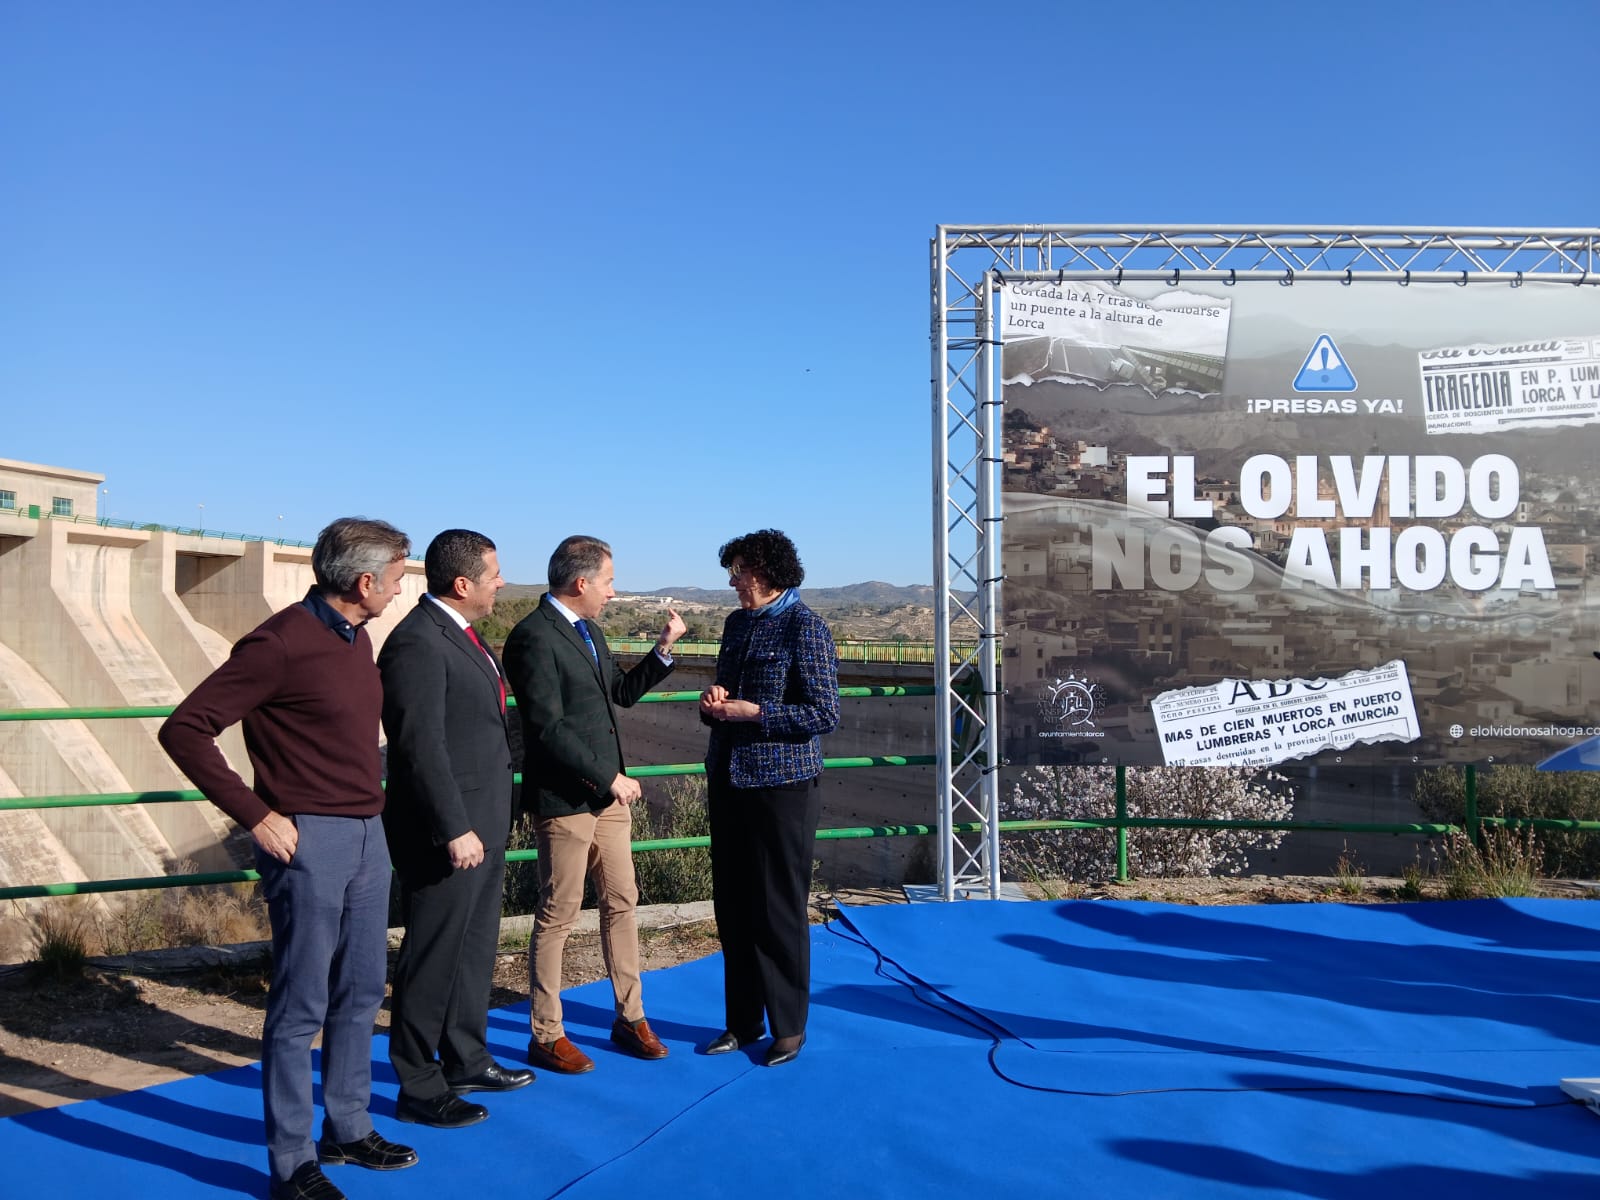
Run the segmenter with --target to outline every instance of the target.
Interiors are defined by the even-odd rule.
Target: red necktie
[[[492,656],[473,628],[469,625],[464,628],[470,640],[490,659],[491,666],[494,666]],[[504,679],[497,667],[495,670],[499,690],[500,708],[503,714],[506,710],[506,688]]]

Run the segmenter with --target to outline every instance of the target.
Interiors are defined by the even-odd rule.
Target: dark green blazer
[[[630,706],[673,670],[650,651],[627,673],[619,671],[595,622],[587,623],[598,654],[598,664],[574,626],[553,606],[547,593],[534,611],[516,625],[506,643],[503,658],[507,681],[515,695],[524,738],[523,805],[541,817],[600,811],[612,803],[609,787],[625,766],[614,709]]]

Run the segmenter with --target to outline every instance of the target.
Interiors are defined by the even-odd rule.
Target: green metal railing
[[[0,722],[27,721],[165,718],[175,710],[175,705],[112,707],[101,706],[36,708],[0,710]],[[932,696],[935,689],[928,685],[875,685],[839,688],[838,694],[841,698],[896,697]],[[698,702],[701,693],[697,689],[646,693],[639,703],[680,702]],[[515,696],[507,696],[507,706],[516,708]]]
[[[260,875],[252,869],[145,877],[0,887],[0,901],[23,899],[257,881]],[[47,810],[139,804],[195,803],[206,799],[197,789],[0,798],[0,811]],[[166,718],[175,705],[130,707],[66,707],[0,710],[0,722]],[[823,759],[825,769],[936,765],[934,755],[835,756]],[[840,687],[840,698],[885,698],[931,696],[935,689],[929,685]],[[929,826],[882,826],[818,831],[819,840],[859,837],[923,834],[935,832]],[[694,763],[643,765],[626,769],[633,779],[704,775],[704,764]],[[710,845],[708,838],[697,838],[642,841],[634,843],[634,850],[647,851]],[[647,692],[640,703],[698,702],[700,691]],[[535,861],[537,850],[508,851],[507,862]],[[515,697],[508,697],[508,706],[515,707]]]
[[[1478,813],[1476,766],[1465,764],[1465,823],[1393,822],[1271,821],[1129,816],[1125,766],[1116,766],[1115,816],[1103,818],[999,821],[1001,833],[1081,829],[1111,830],[1116,842],[1116,880],[1124,882],[1129,878],[1128,832],[1142,828],[1324,832],[1439,836],[1465,832],[1478,844],[1484,826],[1590,832],[1600,832],[1600,821],[1546,818],[1488,817]],[[0,887],[0,901],[7,900],[257,881],[259,875],[249,870]],[[0,812],[139,804],[190,803],[205,800],[197,789],[0,798]],[[174,706],[12,709],[0,711],[0,722],[80,719],[165,718]],[[816,834],[819,841],[894,836],[925,836],[937,833],[936,826],[912,824],[823,829]],[[824,768],[835,769],[936,765],[934,755],[825,757]],[[840,698],[931,696],[936,690],[929,685],[848,687],[839,689]],[[704,775],[703,763],[649,764],[626,769],[631,778]],[[635,841],[633,848],[640,852],[709,846],[708,837]],[[698,690],[648,693],[640,702],[695,702],[700,696]],[[507,852],[507,862],[534,861],[538,851],[530,849]],[[981,834],[980,823],[954,824],[954,834]]]

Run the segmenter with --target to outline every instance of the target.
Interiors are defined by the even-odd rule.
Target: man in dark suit
[[[503,581],[494,543],[479,533],[452,528],[439,534],[425,552],[428,593],[388,637],[377,659],[383,682],[383,724],[389,740],[385,832],[400,885],[405,934],[394,972],[390,1058],[400,1082],[399,1119],[447,1129],[473,1124],[489,1115],[483,1106],[460,1099],[467,1092],[515,1090],[534,1081],[532,1071],[500,1067],[486,1048],[487,1011],[498,939],[505,852],[511,818],[513,774],[505,711],[505,689],[497,662],[469,624],[490,614]]]
[[[515,695],[525,741],[524,798],[534,813],[542,889],[529,950],[531,1063],[563,1074],[591,1071],[595,1063],[565,1036],[560,996],[564,946],[581,907],[585,874],[592,878],[598,898],[604,955],[613,987],[616,1015],[610,1039],[641,1059],[660,1059],[669,1053],[644,1018],[635,910],[638,896],[631,853],[631,805],[641,797],[640,784],[626,775],[614,707],[630,707],[672,670],[671,646],[686,630],[681,616],[671,609],[653,651],[625,674],[617,669],[596,620],[614,594],[611,547],[598,539],[579,535],[564,539],[550,560],[547,591],[537,609],[517,624],[505,646],[506,673]]]

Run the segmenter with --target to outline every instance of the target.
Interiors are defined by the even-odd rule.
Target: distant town
[[[1591,655],[1600,640],[1588,594],[1594,585],[1600,506],[1592,481],[1574,476],[1551,477],[1524,469],[1516,511],[1491,523],[1469,512],[1424,521],[1390,516],[1386,480],[1371,516],[1254,518],[1241,506],[1238,480],[1200,475],[1192,481],[1195,498],[1209,502],[1210,516],[1188,520],[1148,517],[1127,507],[1128,453],[1066,436],[1013,405],[1004,416],[1003,489],[1008,494],[1004,550],[1006,601],[1005,684],[1031,696],[1053,679],[1090,675],[1102,701],[1096,717],[1110,741],[1154,746],[1148,700],[1160,692],[1224,678],[1326,677],[1403,658],[1425,731],[1422,742],[1377,751],[1412,758],[1482,757],[1483,748],[1445,732],[1455,727],[1587,725],[1600,709],[1600,666]],[[1422,592],[1401,587],[1402,569],[1391,586],[1374,588],[1366,572],[1339,588],[1290,577],[1289,551],[1297,528],[1327,530],[1336,556],[1340,540],[1333,529],[1389,527],[1382,537],[1398,539],[1412,524],[1437,530],[1445,542],[1465,527],[1482,524],[1506,541],[1516,527],[1536,527],[1549,562],[1548,587],[1464,589],[1450,576]],[[1006,744],[1020,756],[1038,745],[1031,703],[1012,704]],[[1332,481],[1318,479],[1316,497],[1332,497]],[[1136,555],[1127,546],[1149,538],[1149,550]],[[1550,746],[1569,744],[1572,737],[1552,735]]]

